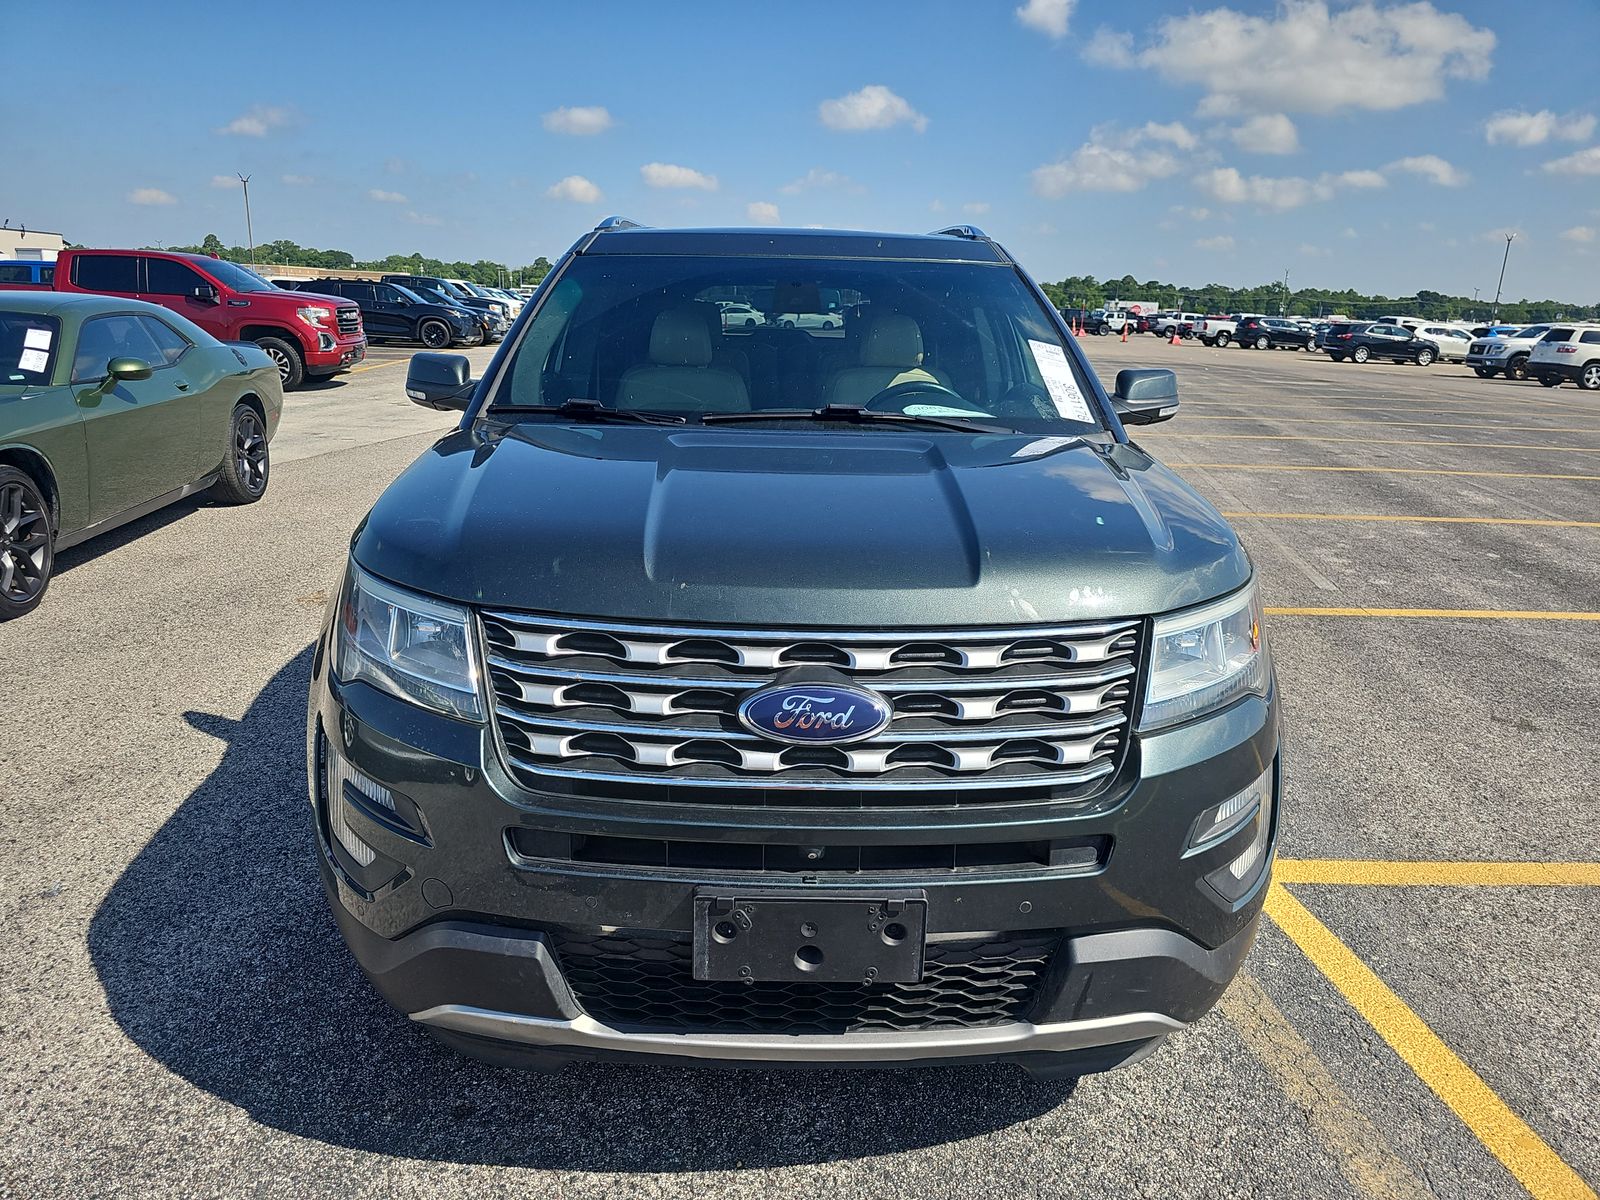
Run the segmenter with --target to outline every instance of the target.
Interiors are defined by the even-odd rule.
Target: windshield
[[[249,268],[226,260],[206,258],[197,263],[219,283],[237,292],[260,292],[282,290]]]
[[[55,317],[19,312],[0,312],[0,387],[46,384],[51,380],[60,332],[60,323]]]
[[[1027,433],[1075,434],[1102,428],[1093,408],[1091,380],[1017,271],[1005,265],[836,259],[597,255],[574,260],[517,342],[490,408],[554,407],[578,399],[626,411],[663,412],[686,416],[819,409],[828,405],[921,417],[967,418]]]
[[[414,303],[426,303],[423,297],[408,287],[397,284],[389,284],[388,286],[393,288],[404,298]]]

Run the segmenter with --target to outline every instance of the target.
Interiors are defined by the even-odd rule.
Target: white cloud
[[[1134,40],[1132,33],[1115,31],[1101,26],[1085,44],[1081,52],[1081,58],[1092,65],[1110,68],[1127,68],[1135,65]]]
[[[1360,189],[1374,189],[1388,186],[1388,179],[1378,170],[1364,169],[1347,171],[1336,174],[1329,174],[1322,176],[1320,181],[1330,186]]]
[[[287,108],[265,105],[256,105],[216,130],[217,134],[256,137],[265,137],[271,130],[288,125],[291,114]]]
[[[369,190],[367,194],[369,199],[373,201],[383,203],[402,204],[407,203],[408,198],[402,193],[373,188]]]
[[[545,191],[549,198],[587,204],[599,203],[603,198],[603,194],[597,185],[581,175],[569,175],[551,186]]]
[[[1228,235],[1219,235],[1214,237],[1199,239],[1194,242],[1195,247],[1202,250],[1226,252],[1234,250],[1236,245],[1235,239]]]
[[[236,189],[242,185],[238,176],[218,174],[211,177],[210,187],[221,190]]]
[[[717,178],[684,166],[655,162],[640,167],[640,173],[645,183],[652,188],[697,189],[714,192],[718,186]]]
[[[575,136],[591,136],[604,132],[613,126],[614,119],[605,106],[563,106],[543,114],[541,120],[544,129],[550,132]]]
[[[1491,144],[1508,144],[1527,147],[1543,144],[1554,138],[1576,142],[1586,140],[1594,133],[1597,117],[1587,114],[1571,114],[1560,116],[1549,109],[1533,113],[1520,110],[1507,110],[1495,114],[1485,124],[1485,139]]]
[[[1287,210],[1301,206],[1318,197],[1318,185],[1309,180],[1298,177],[1243,176],[1236,168],[1222,167],[1205,171],[1195,177],[1194,182],[1199,189],[1219,202],[1231,204],[1252,203],[1263,209]]]
[[[903,122],[908,123],[920,134],[927,127],[928,119],[905,100],[885,86],[875,84],[838,98],[823,101],[819,106],[819,117],[823,124],[833,130],[851,132],[885,129]]]
[[[1153,122],[1127,132],[1108,125],[1091,128],[1090,139],[1065,159],[1036,168],[1032,173],[1034,192],[1047,198],[1057,198],[1076,191],[1130,192],[1140,190],[1153,180],[1168,177],[1182,169],[1183,162],[1174,151],[1192,150],[1199,140],[1180,123],[1158,124]],[[1162,146],[1151,147],[1152,141]]]
[[[962,205],[962,211],[971,215],[982,215],[988,213],[991,209],[990,203],[986,202],[969,202]]]
[[[805,175],[786,184],[779,188],[781,194],[794,195],[810,189],[837,187],[857,187],[851,179],[837,172],[813,166]]]
[[[1112,40],[1099,41],[1097,51],[1112,50],[1106,64],[1151,67],[1170,83],[1198,85],[1205,92],[1200,109],[1206,115],[1228,115],[1256,110],[1329,113],[1345,109],[1391,110],[1441,98],[1449,79],[1482,79],[1488,74],[1497,38],[1492,31],[1475,27],[1460,15],[1439,11],[1427,0],[1381,7],[1372,0],[1331,9],[1325,0],[1284,0],[1271,15],[1253,16],[1222,7],[1161,19],[1152,43],[1118,63]]]
[[[754,224],[765,225],[776,225],[780,223],[780,213],[777,205],[773,203],[764,201],[755,201],[748,204],[746,210],[747,219]]]
[[[1270,113],[1253,117],[1231,131],[1229,135],[1236,146],[1249,153],[1279,155],[1296,153],[1300,148],[1296,126],[1286,114]]]
[[[147,206],[160,206],[173,205],[177,203],[176,197],[162,189],[150,187],[144,187],[131,190],[126,197],[128,202],[136,205]]]
[[[1470,175],[1436,155],[1421,155],[1402,159],[1390,164],[1387,169],[1407,172],[1421,176],[1440,186],[1449,187],[1462,187],[1469,181]]]
[[[1549,173],[1575,175],[1600,175],[1600,146],[1594,146],[1567,156],[1544,163],[1542,169]]]
[[[409,211],[404,214],[403,219],[410,223],[425,226],[436,226],[442,224],[441,218],[431,214],[422,213],[415,211]]]
[[[1025,4],[1015,10],[1016,17],[1022,24],[1039,31],[1054,39],[1060,39],[1068,33],[1070,21],[1078,0],[1028,0]]]
[[[1595,242],[1597,235],[1596,230],[1592,227],[1579,225],[1562,231],[1559,235],[1561,239],[1580,245],[1587,245]]]
[[[315,181],[313,177],[305,175],[292,174],[285,174],[280,177],[282,183],[291,186],[303,186],[313,184]]]

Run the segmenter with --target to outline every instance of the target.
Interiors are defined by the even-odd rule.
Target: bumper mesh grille
[[[908,1031],[995,1026],[1026,1019],[1059,938],[1054,935],[995,935],[986,939],[928,943],[923,981],[913,984],[739,983],[694,979],[690,936],[666,932],[626,932],[613,934],[555,934],[556,951],[569,986],[588,1015],[613,1025],[700,1032],[831,1034],[859,1031]]]

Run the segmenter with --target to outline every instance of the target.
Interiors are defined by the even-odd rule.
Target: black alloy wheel
[[[1528,377],[1528,355],[1524,354],[1513,357],[1507,366],[1505,371],[1507,378],[1516,381],[1525,381]]]
[[[14,468],[0,467],[0,620],[21,616],[35,608],[41,600],[48,585],[53,565],[53,544],[48,503],[31,477]]]
[[[435,319],[423,320],[419,328],[419,339],[423,345],[432,350],[439,350],[449,346],[451,339],[451,332],[448,326],[442,321]]]
[[[226,454],[212,496],[224,503],[242,505],[257,502],[265,494],[270,478],[270,455],[263,419],[258,411],[249,404],[241,403],[234,408]]]

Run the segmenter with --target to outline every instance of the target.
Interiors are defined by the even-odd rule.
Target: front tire
[[[421,322],[418,331],[418,340],[430,350],[439,350],[447,348],[451,344],[452,336],[450,328],[442,321],[432,319]]]
[[[1267,336],[1263,335],[1257,337],[1254,344],[1256,349],[1261,350],[1267,350],[1270,346],[1270,340]]]
[[[1367,347],[1357,347],[1351,356],[1352,360],[1358,364],[1364,364],[1370,359],[1370,353]]]
[[[264,423],[256,408],[242,403],[235,407],[229,426],[229,436],[219,477],[212,490],[213,496],[220,502],[233,505],[253,504],[264,496],[270,479],[270,455]]]
[[[1419,352],[1416,359],[1417,366],[1426,367],[1432,364],[1434,360],[1434,356],[1431,351],[1424,349]]]
[[[278,371],[283,390],[288,391],[300,387],[305,379],[304,361],[298,347],[285,339],[274,337],[260,337],[255,342],[272,360]]]
[[[32,477],[16,468],[0,465],[0,622],[27,615],[40,604],[48,587],[53,567],[53,535],[48,501]]]
[[[1512,357],[1505,370],[1506,378],[1516,381],[1525,381],[1528,377],[1527,365],[1529,356],[1525,354]]]
[[[1225,331],[1218,333],[1213,343],[1216,348],[1226,348],[1232,340],[1229,334]]]

